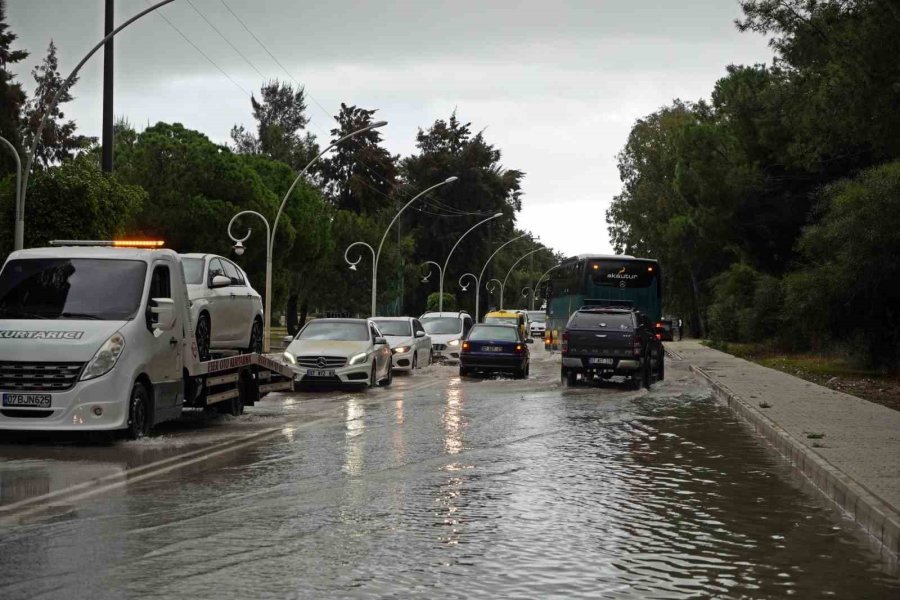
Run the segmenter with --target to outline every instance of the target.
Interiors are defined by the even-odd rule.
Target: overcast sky
[[[454,111],[502,150],[504,166],[525,171],[523,209],[518,224],[540,236],[543,242],[568,254],[611,251],[604,217],[607,206],[620,187],[615,157],[635,120],[678,98],[694,100],[707,96],[727,65],[769,62],[771,53],[763,37],[737,32],[732,21],[741,14],[736,0],[452,0],[410,0],[301,2],[297,0],[224,0],[294,79],[306,86],[310,98],[311,131],[324,140],[342,101],[377,110],[389,124],[383,131],[388,150],[404,155],[414,152],[415,131]],[[160,11],[200,48],[196,50],[158,15],[149,15],[117,36],[115,112],[140,127],[160,121],[180,122],[224,144],[234,123],[252,124],[248,93],[259,89],[262,79],[289,77],[219,0],[177,0]],[[31,68],[42,59],[51,38],[57,43],[63,75],[102,37],[104,0],[8,0],[8,20],[19,37],[16,45],[33,53],[19,69],[19,80],[32,88]],[[100,135],[102,53],[98,53],[85,67],[66,112],[86,135]],[[143,0],[116,0],[117,24],[149,5]],[[200,51],[210,57],[233,81],[210,63]],[[225,36],[217,34],[191,4]],[[226,37],[250,63],[225,42]]]

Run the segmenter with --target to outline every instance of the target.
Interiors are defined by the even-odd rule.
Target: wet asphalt
[[[320,391],[271,395],[239,418],[197,413],[161,427],[145,440],[101,445],[90,439],[3,435],[0,445],[0,598],[499,598],[899,598],[898,567],[882,559],[848,518],[823,503],[678,361],[669,361],[666,379],[648,392],[611,384],[566,389],[558,380],[558,359],[535,347],[530,380],[460,378],[452,366],[433,366],[409,376],[395,376],[393,387],[359,391]]]

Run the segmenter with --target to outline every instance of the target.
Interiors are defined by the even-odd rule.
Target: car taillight
[[[640,356],[642,352],[642,347],[640,338],[636,335],[633,340],[633,356]]]
[[[655,336],[656,340],[661,341],[662,339],[662,334],[658,333]]]
[[[568,332],[564,332],[562,336],[561,347],[561,352],[566,353],[568,352],[569,333]]]
[[[515,348],[515,352],[522,352],[524,348],[525,347],[521,344],[516,344]]]
[[[468,351],[470,348],[470,343],[466,341],[467,342],[463,342],[462,346],[462,350],[464,351]]]

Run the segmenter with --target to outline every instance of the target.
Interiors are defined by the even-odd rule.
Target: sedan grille
[[[432,347],[434,351],[444,351],[448,348],[446,344],[442,344],[434,343]]]
[[[301,356],[297,357],[297,366],[313,369],[333,369],[345,366],[348,359],[344,357],[326,356]]]
[[[82,370],[84,363],[80,362],[75,363],[71,362],[35,363],[11,361],[0,362],[0,389],[8,391],[32,391],[55,392],[68,390],[74,386]]]

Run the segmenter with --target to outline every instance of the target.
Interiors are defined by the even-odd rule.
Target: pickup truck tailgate
[[[568,330],[568,349],[565,355],[572,356],[588,356],[629,357],[633,356],[634,338],[634,333],[630,331],[592,329],[594,330]]]

